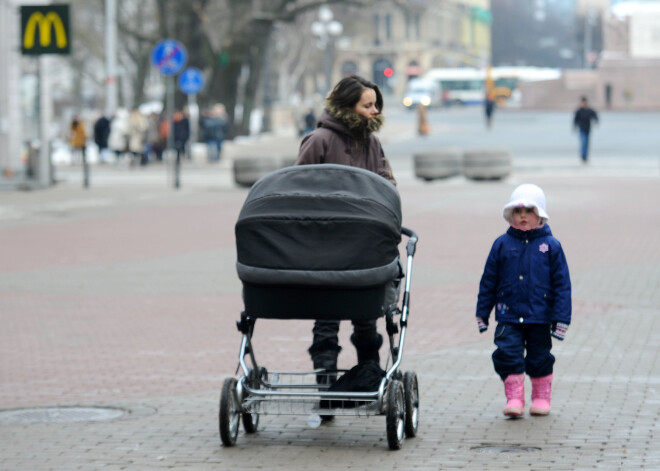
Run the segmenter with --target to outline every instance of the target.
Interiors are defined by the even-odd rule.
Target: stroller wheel
[[[259,413],[254,413],[244,412],[242,415],[242,421],[246,433],[256,433],[258,429],[259,419]],[[260,389],[261,383],[261,379],[267,380],[267,370],[263,367],[256,369],[252,369],[249,374],[248,383],[252,389]]]
[[[236,393],[236,378],[227,378],[224,382],[221,394],[219,412],[219,427],[220,437],[223,444],[228,447],[235,445],[237,438],[239,426],[239,420],[240,414],[238,400]]]
[[[407,437],[411,438],[416,436],[419,422],[419,396],[417,374],[413,371],[409,371],[405,373],[404,380],[405,417],[405,433]]]
[[[387,392],[386,405],[387,403],[386,422],[387,440],[390,450],[397,450],[401,448],[404,436],[405,420],[404,387],[400,381],[396,380],[392,380],[389,385]]]

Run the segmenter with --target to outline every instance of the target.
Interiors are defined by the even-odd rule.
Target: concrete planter
[[[276,170],[294,164],[297,158],[300,141],[298,136],[262,134],[257,136],[245,138],[240,138],[223,145],[222,158],[233,162],[234,182],[241,186],[250,186],[263,176]]]
[[[431,181],[435,179],[441,179],[459,175],[461,171],[462,161],[462,152],[458,149],[446,149],[442,150],[438,150],[418,153],[413,156],[415,176],[426,181]]]
[[[252,157],[242,157],[234,159],[233,164],[234,182],[240,186],[245,186],[249,187],[262,177],[280,168],[280,159],[275,157],[256,156]]]
[[[298,156],[279,157],[263,156],[245,156],[243,157],[235,158],[233,162],[233,170],[235,183],[241,186],[251,186],[260,178],[273,171],[286,167],[294,165]]]
[[[466,178],[476,180],[498,180],[506,177],[510,175],[512,170],[512,161],[510,152],[505,149],[481,149],[479,150],[466,150],[463,154],[463,172]]]

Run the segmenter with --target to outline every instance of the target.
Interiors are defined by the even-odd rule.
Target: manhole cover
[[[79,422],[111,420],[122,416],[127,412],[121,409],[113,408],[89,407],[54,407],[52,408],[31,408],[0,411],[0,423],[5,424],[23,424],[46,423],[62,423]]]
[[[536,452],[541,450],[541,448],[518,445],[484,445],[482,446],[473,447],[472,450],[481,453],[499,454],[506,453],[529,453]]]

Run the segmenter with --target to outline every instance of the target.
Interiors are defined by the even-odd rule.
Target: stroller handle
[[[408,237],[409,240],[406,246],[406,251],[408,256],[414,256],[416,248],[416,244],[418,240],[417,234],[412,230],[403,226],[401,229],[401,233]]]

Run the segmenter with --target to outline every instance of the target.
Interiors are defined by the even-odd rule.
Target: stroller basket
[[[411,274],[417,236],[413,231],[402,227],[401,205],[397,190],[390,182],[370,171],[341,165],[321,164],[289,167],[274,172],[260,179],[250,190],[236,223],[237,273],[243,285],[244,310],[237,325],[243,336],[238,357],[243,376],[225,379],[220,400],[219,423],[221,441],[227,447],[236,443],[241,420],[246,433],[256,433],[260,415],[372,416],[386,415],[388,446],[395,450],[402,446],[404,436],[413,437],[417,434],[419,397],[416,373],[399,371],[407,326]],[[346,370],[294,372],[271,371],[258,363],[252,336],[258,318],[328,320],[376,319],[384,316],[390,343],[389,366],[384,372],[376,365],[375,384],[370,379],[366,391],[364,384],[345,391],[337,389],[349,383]],[[399,251],[402,235],[408,237],[404,293],[400,304],[390,305],[385,292],[402,276]]]
[[[321,371],[314,371],[305,373],[289,372],[269,372],[267,380],[262,382],[257,390],[245,385],[243,387],[247,393],[247,397],[243,404],[246,411],[252,414],[275,415],[307,415],[312,414],[342,416],[362,416],[379,415],[379,392],[332,392],[321,390],[314,379],[320,376],[329,376],[329,374]],[[332,374],[342,373],[345,371],[339,371]]]

